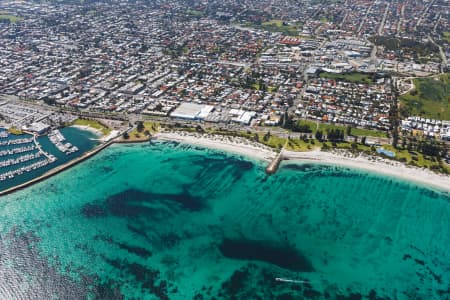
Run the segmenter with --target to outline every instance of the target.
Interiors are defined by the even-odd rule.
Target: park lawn
[[[447,41],[447,43],[450,43],[450,32],[443,32],[442,37],[443,35],[443,39]]]
[[[370,75],[362,73],[355,72],[347,73],[333,73],[323,72],[319,75],[321,78],[325,78],[337,80],[346,81],[354,83],[359,83],[368,84],[373,83],[373,80]]]
[[[396,154],[395,159],[398,160],[402,160],[406,162],[407,164],[419,167],[428,168],[435,167],[439,167],[439,162],[431,160],[430,158],[425,156],[421,153],[415,152],[411,153],[406,149],[397,149],[395,148],[391,145],[383,145],[382,148],[393,152]],[[450,171],[450,167],[445,165],[443,166],[449,173]],[[415,153],[417,154],[412,154]]]
[[[237,24],[241,26],[254,28],[264,30],[271,32],[277,32],[290,36],[299,36],[299,32],[298,31],[299,27],[298,23],[287,25],[283,25],[283,21],[281,20],[271,20],[258,24],[255,22],[247,22],[239,23]]]
[[[415,90],[408,93],[400,97],[400,102],[402,109],[407,111],[411,115],[416,115],[429,118],[444,120],[450,120],[450,73],[446,73],[436,78],[422,78],[414,79]]]
[[[105,125],[96,120],[88,119],[78,119],[73,122],[73,125],[89,126],[90,127],[101,131],[103,135],[108,135],[111,131],[112,130]]]
[[[352,150],[352,143],[348,142],[337,142],[335,147],[333,146],[333,142],[327,141],[323,141],[325,142],[317,142],[322,149],[325,143],[328,149],[339,149]],[[370,146],[357,143],[357,151],[369,153],[373,152],[372,151]]]
[[[23,131],[15,127],[10,127],[8,130],[9,133],[13,135],[19,135],[23,134]]]
[[[132,141],[146,141],[150,139],[151,138],[151,134],[158,132],[160,128],[160,124],[156,122],[148,121],[144,121],[146,122],[143,122],[144,127],[142,131],[140,132],[135,128],[130,132],[129,133],[129,138],[127,139],[122,138],[123,140]]]
[[[259,142],[264,144],[272,148],[279,149],[280,149],[285,145],[287,140],[286,138],[282,138],[274,135],[270,135],[269,139],[266,142],[264,139],[264,134],[260,134],[259,137]]]
[[[333,146],[333,142],[328,141],[324,141],[322,142],[318,142],[318,145],[322,148],[326,145],[328,149],[343,149],[350,150],[351,148],[351,143],[345,142],[338,142],[334,144],[337,146]]]
[[[312,132],[309,134],[315,134],[317,130],[318,125],[317,124],[315,121],[305,120],[300,120],[297,122],[299,126],[305,125],[309,126]]]
[[[319,148],[315,140],[313,145],[312,143],[306,142],[300,139],[289,139],[287,143],[285,148],[288,150],[293,151],[297,151],[304,152],[313,150]]]
[[[261,86],[257,83],[255,83],[251,85],[251,88],[255,90],[259,91],[260,87]]]
[[[273,93],[278,91],[278,87],[276,86],[268,86],[267,91],[269,93]]]
[[[283,21],[281,20],[269,20],[271,21],[264,22],[261,24],[261,28],[268,31],[273,32],[278,32],[291,36],[298,36],[298,26],[296,25],[283,25]]]
[[[318,130],[322,131],[325,135],[328,129],[329,130],[336,129],[340,130],[343,130],[345,135],[346,133],[346,128],[345,126],[337,125],[326,123],[320,123],[319,126]]]
[[[352,128],[351,130],[351,134],[357,136],[362,136],[377,137],[381,137],[386,138],[387,136],[387,132],[369,129],[356,128]]]
[[[189,9],[185,12],[189,15],[195,17],[203,17],[205,15],[204,12],[197,10]]]
[[[14,23],[16,23],[23,20],[23,19],[24,18],[13,15],[9,14],[0,14],[0,20],[9,20],[9,22]]]

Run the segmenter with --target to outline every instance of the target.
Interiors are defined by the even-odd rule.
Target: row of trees
[[[320,130],[316,131],[315,136],[316,139],[320,141],[327,140],[331,141],[332,142],[338,142],[343,141],[345,137],[344,132],[343,130],[337,129],[329,129],[326,131],[326,135]]]
[[[439,159],[445,156],[448,150],[448,146],[443,142],[436,141],[435,139],[418,139],[415,137],[409,137],[403,136],[401,144],[401,147],[410,151],[416,151],[424,154],[425,155],[435,157]]]

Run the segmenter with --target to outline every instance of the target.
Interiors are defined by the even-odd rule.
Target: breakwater
[[[81,156],[74,159],[62,165],[56,167],[52,169],[40,176],[32,179],[26,182],[7,189],[0,192],[0,196],[9,194],[18,190],[23,189],[39,182],[57,174],[67,169],[76,165],[85,160],[98,153],[115,142],[111,141],[101,145],[86,153]]]

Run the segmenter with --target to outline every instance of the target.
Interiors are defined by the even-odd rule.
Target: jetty
[[[270,175],[276,173],[276,172],[278,169],[280,163],[282,159],[282,155],[281,150],[269,164],[266,168],[266,173]]]
[[[280,151],[275,157],[269,164],[266,168],[266,173],[270,175],[276,173],[280,164],[283,159],[283,150],[287,143],[287,140],[285,144]]]
[[[35,145],[35,146],[39,151],[41,153],[51,161],[53,161],[57,159],[54,156],[50,155],[45,151],[43,150],[41,146],[37,140],[37,135],[33,135],[33,141]]]

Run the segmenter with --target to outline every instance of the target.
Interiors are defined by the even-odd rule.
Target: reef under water
[[[238,156],[183,144],[158,142],[150,144],[114,145],[89,160],[45,181],[2,198],[0,202],[0,298],[63,299],[339,299],[450,299],[450,197],[448,193],[430,189],[396,179],[340,167],[284,162],[276,174],[269,176],[264,172],[265,163]]]

